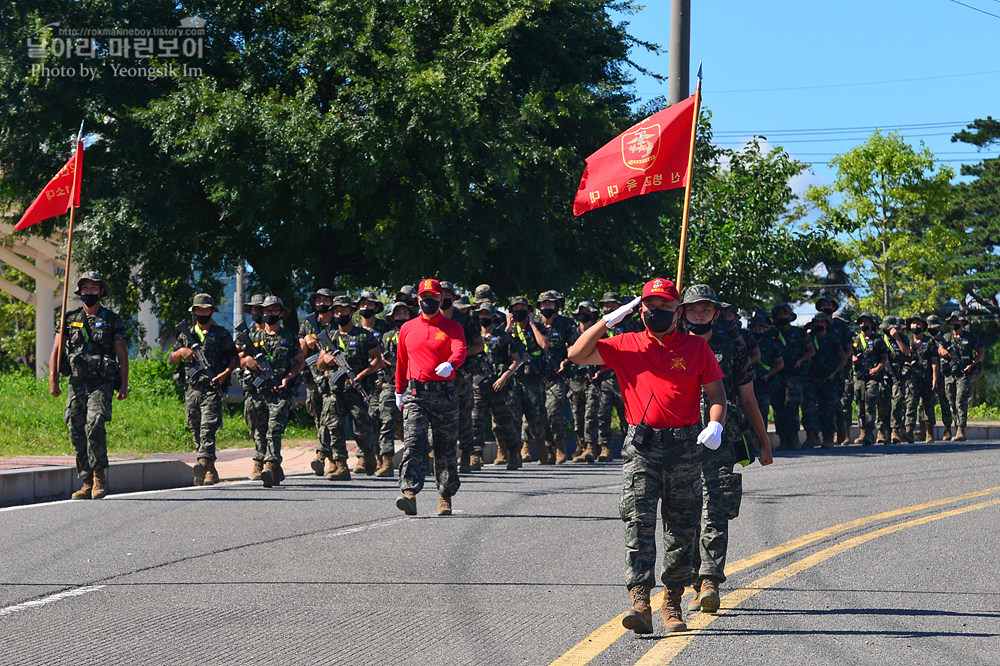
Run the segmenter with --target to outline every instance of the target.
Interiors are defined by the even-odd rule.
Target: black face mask
[[[390,320],[395,327],[400,327],[408,320],[404,319],[394,319]]]
[[[252,320],[255,324],[260,324],[263,322],[263,318],[262,314],[258,313],[254,313],[250,315]]]
[[[493,322],[492,318],[480,318],[479,321],[481,328],[485,329],[493,327]]]
[[[264,323],[274,325],[281,321],[281,316],[276,314],[272,314],[270,315],[264,315],[263,318]]]
[[[314,305],[314,311],[319,314],[323,314],[331,310],[331,305]]]
[[[359,310],[359,314],[362,318],[367,319],[375,316],[376,312],[375,309],[367,308]]]
[[[736,320],[732,320],[720,319],[718,322],[718,327],[721,332],[725,334],[731,334],[735,332],[738,328]]]
[[[643,320],[647,328],[654,333],[665,333],[672,325],[675,313],[671,311],[662,309],[654,309],[643,313]]]
[[[453,304],[453,299],[449,298],[443,298],[440,307],[442,310],[451,308]]]
[[[337,325],[342,327],[350,324],[352,318],[351,315],[342,315],[336,317],[335,320]]]
[[[825,306],[821,308],[817,308],[819,312],[823,312],[829,315],[833,315],[831,314],[836,311],[836,306]]]
[[[923,334],[924,330],[923,329],[918,327],[915,327],[910,329],[913,334],[915,335],[919,335]]]
[[[780,318],[775,320],[775,322],[778,328],[785,328],[791,326],[791,319],[784,318]]]
[[[515,321],[520,322],[525,322],[528,318],[528,310],[518,310],[516,311],[512,311],[512,316]]]
[[[872,328],[870,324],[862,324],[861,323],[860,328],[862,332],[867,333],[871,332]]]
[[[956,322],[951,324],[951,325],[954,330],[958,330],[962,328],[962,324],[960,322]]]
[[[195,319],[198,324],[205,325],[209,324],[212,318],[212,315],[195,315]]]
[[[437,313],[440,307],[441,303],[440,301],[431,299],[425,299],[419,301],[420,310],[425,314],[430,315]]]
[[[710,323],[694,324],[690,322],[687,322],[687,327],[689,331],[696,335],[702,335],[712,330],[712,324]]]
[[[574,316],[577,322],[583,323],[587,323],[593,321],[593,315],[589,313],[580,313]]]
[[[97,304],[100,299],[100,295],[94,294],[84,294],[80,296],[82,302],[88,307],[92,307]]]
[[[548,308],[544,309],[540,309],[539,312],[544,318],[549,319],[553,317],[556,313],[555,309]]]

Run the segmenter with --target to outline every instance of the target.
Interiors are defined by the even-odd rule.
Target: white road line
[[[348,535],[366,531],[377,528],[390,526],[408,520],[408,517],[401,517],[376,523],[348,528],[336,531],[328,534],[320,535],[316,538],[321,538],[325,539]]]
[[[26,610],[51,604],[64,599],[84,595],[96,591],[105,587],[104,585],[93,585],[73,589],[54,594],[40,599],[30,601],[0,609],[0,617]]]

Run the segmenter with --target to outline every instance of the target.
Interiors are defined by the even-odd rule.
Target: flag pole
[[[686,254],[686,244],[691,190],[692,186],[696,136],[700,112],[702,73],[702,65],[700,61],[697,79],[694,107],[694,114],[692,122],[686,180],[685,195],[684,199],[677,274],[676,287],[679,292],[682,288],[683,271]]]
[[[68,293],[68,289],[70,274],[71,252],[74,222],[76,186],[77,177],[74,173],[69,201],[70,207],[70,217],[67,240],[67,252],[66,257],[61,309],[59,330],[57,343],[58,349],[55,360],[55,374],[56,382],[59,381],[63,349]],[[78,150],[82,135],[84,120],[82,120],[74,147],[74,159]]]

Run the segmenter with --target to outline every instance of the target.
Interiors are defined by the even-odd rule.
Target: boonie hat
[[[358,307],[360,307],[360,300],[367,300],[375,305],[375,314],[379,314],[384,310],[384,306],[375,293],[369,290],[361,291],[359,298]]]
[[[211,308],[215,312],[219,312],[218,308],[214,306],[214,301],[211,295],[204,293],[194,295],[192,305],[189,309],[191,313],[195,307]]]
[[[84,281],[88,281],[97,282],[100,286],[102,290],[101,295],[103,296],[109,292],[109,287],[107,283],[100,274],[94,271],[86,271],[78,277],[76,289],[73,294],[80,295],[80,284]]]
[[[689,287],[685,290],[684,296],[681,305],[685,305],[703,301],[711,302],[720,309],[724,309],[730,306],[719,300],[711,286],[704,284],[697,284]]]
[[[243,304],[243,309],[244,313],[251,313],[254,307],[262,307],[265,298],[264,294],[253,294],[248,301]]]

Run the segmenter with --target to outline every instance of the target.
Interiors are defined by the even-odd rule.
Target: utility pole
[[[672,105],[689,97],[690,49],[690,36],[691,0],[671,0],[668,90],[668,104]]]

